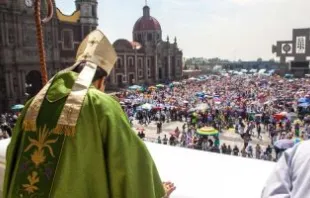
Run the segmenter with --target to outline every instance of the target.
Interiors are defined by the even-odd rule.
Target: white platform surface
[[[274,167],[275,163],[251,159],[247,159],[239,157],[228,156],[206,152],[167,146],[149,143],[146,143],[157,165],[163,181],[170,181],[174,182],[178,189],[173,193],[172,198],[260,198],[260,196],[263,186]],[[10,139],[0,141],[0,158],[1,162],[4,162],[7,144],[8,146]],[[0,166],[0,177],[3,177],[4,169],[3,166]],[[3,178],[1,178],[0,186],[2,190],[2,184]]]

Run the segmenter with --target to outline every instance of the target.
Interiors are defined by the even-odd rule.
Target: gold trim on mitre
[[[94,30],[83,40],[78,49],[76,60],[78,62],[84,61],[88,61],[93,63],[105,70],[107,73],[109,75],[117,59],[117,56],[113,46],[111,44],[104,34],[99,30]]]

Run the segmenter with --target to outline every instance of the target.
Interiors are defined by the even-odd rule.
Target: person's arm
[[[107,167],[110,195],[111,198],[161,198],[166,195],[165,190],[154,162],[145,145],[135,134],[132,130],[124,113],[122,112],[119,104],[111,99],[107,99],[105,102],[106,105],[101,105],[106,107],[103,111],[103,115],[99,121],[101,130],[103,134],[103,142],[105,155],[106,167]]]
[[[282,157],[281,157],[277,163],[275,168],[268,180],[263,190],[261,198],[291,198],[292,181],[291,180],[291,173],[290,169],[292,156],[293,156],[296,150],[296,147],[292,148],[294,149],[290,149],[283,153]]]

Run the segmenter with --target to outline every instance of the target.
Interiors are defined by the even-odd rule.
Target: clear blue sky
[[[163,39],[169,35],[171,39],[177,36],[180,48],[183,50],[185,57],[217,57],[230,59],[255,60],[259,57],[266,59],[275,58],[271,51],[271,46],[278,40],[288,40],[292,38],[292,28],[299,28],[310,27],[310,0],[149,0],[148,4],[151,8],[151,15],[159,20],[161,24],[163,32]],[[131,35],[133,26],[135,22],[142,14],[142,8],[145,4],[145,0],[98,0],[99,4],[98,12],[99,16],[99,28],[103,30],[112,42],[119,38],[133,39]],[[71,14],[75,8],[74,0],[56,0],[57,7],[67,14]]]

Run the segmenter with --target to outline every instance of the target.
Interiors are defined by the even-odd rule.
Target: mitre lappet
[[[75,132],[75,127],[87,92],[92,83],[92,81],[98,67],[101,67],[109,75],[117,59],[116,53],[113,47],[105,35],[99,30],[94,30],[83,40],[78,49],[76,59],[76,63],[72,66],[59,72],[58,74],[74,70],[80,63],[84,62],[85,66],[78,76],[67,98],[53,133],[62,134],[69,136],[74,136]],[[37,131],[37,126],[36,122],[39,114],[40,108],[46,96],[48,90],[52,83],[54,78],[52,78],[40,91],[34,98],[27,111],[23,123],[23,129],[26,131]]]

